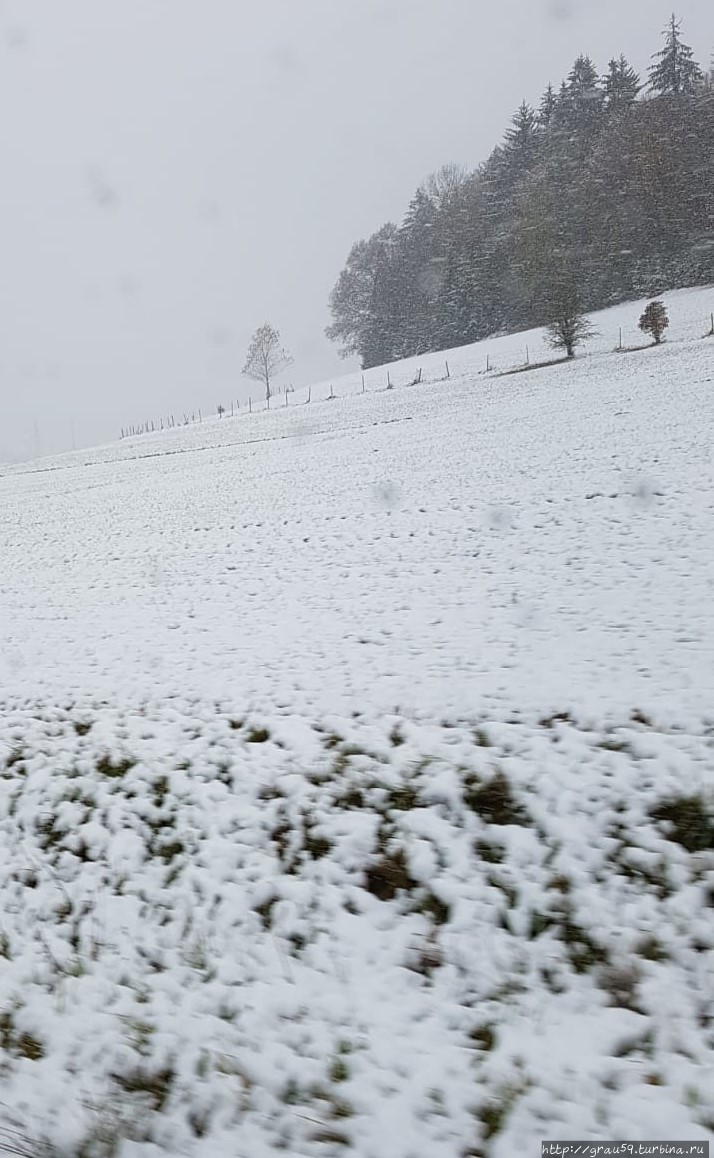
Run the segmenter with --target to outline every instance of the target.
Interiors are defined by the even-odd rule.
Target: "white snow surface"
[[[714,289],[665,294],[673,325],[664,346],[614,354],[620,325],[631,340],[642,302],[597,315],[598,338],[576,360],[515,375],[497,372],[548,355],[540,333],[507,337],[392,367],[346,379],[274,400],[272,408],[129,439],[107,447],[0,469],[2,568],[0,587],[0,1145],[54,1158],[260,1158],[278,1153],[386,1158],[510,1158],[552,1138],[714,1138],[714,341],[704,339]]]

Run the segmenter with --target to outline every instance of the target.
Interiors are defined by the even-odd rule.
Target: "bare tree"
[[[580,309],[577,292],[571,287],[564,286],[559,288],[552,305],[553,319],[546,328],[546,339],[551,348],[565,351],[568,358],[574,357],[576,347],[595,334],[589,319]]]
[[[267,403],[269,404],[271,393],[271,379],[278,373],[292,364],[292,356],[282,347],[279,332],[266,323],[254,333],[246,358],[243,374],[265,385]]]
[[[453,163],[448,163],[429,175],[424,184],[423,188],[425,192],[436,205],[441,207],[455,198],[469,181],[470,174],[464,165]]]

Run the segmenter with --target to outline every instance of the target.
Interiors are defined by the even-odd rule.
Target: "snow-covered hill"
[[[291,396],[288,406],[146,436],[0,472],[2,688],[0,799],[0,1125],[31,1139],[28,1153],[62,1155],[353,1155],[357,1158],[505,1158],[552,1138],[712,1138],[714,1090],[714,709],[714,342],[703,339],[714,290],[666,295],[673,325],[664,347],[614,355],[621,325],[633,345],[639,302],[602,314],[587,358],[518,375],[491,374],[544,354],[540,334],[518,335],[401,365],[367,374]]]

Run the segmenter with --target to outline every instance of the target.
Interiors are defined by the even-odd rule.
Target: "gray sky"
[[[433,170],[452,160],[473,167],[487,156],[522,98],[536,102],[549,80],[559,84],[579,52],[589,52],[602,70],[610,56],[623,52],[643,71],[672,9],[670,0],[240,0],[7,0],[0,4],[0,144],[3,160],[0,194],[0,376],[2,408],[0,455],[23,457],[34,452],[36,421],[41,451],[69,448],[74,424],[78,445],[113,439],[122,424],[247,397],[250,387],[240,373],[250,335],[266,318],[278,327],[296,362],[286,377],[296,385],[345,371],[326,338],[327,297],[353,241],[402,214],[416,186]],[[710,59],[714,35],[712,0],[676,0],[686,39],[704,64]]]

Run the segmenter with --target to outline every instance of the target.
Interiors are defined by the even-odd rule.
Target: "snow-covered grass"
[[[0,1143],[35,1156],[253,1158],[279,1153],[367,1158],[508,1158],[550,1137],[711,1138],[714,1133],[714,619],[713,434],[714,346],[700,337],[714,292],[668,294],[673,337],[663,348],[614,356],[610,339],[576,362],[504,378],[481,374],[484,346],[449,354],[451,380],[406,387],[426,358],[397,369],[394,389],[362,392],[359,377],[334,384],[338,399],[226,419],[3,471],[0,477],[3,554],[0,750]],[[639,315],[637,303],[596,319],[601,333]],[[524,335],[501,339],[504,366],[517,364]]]

